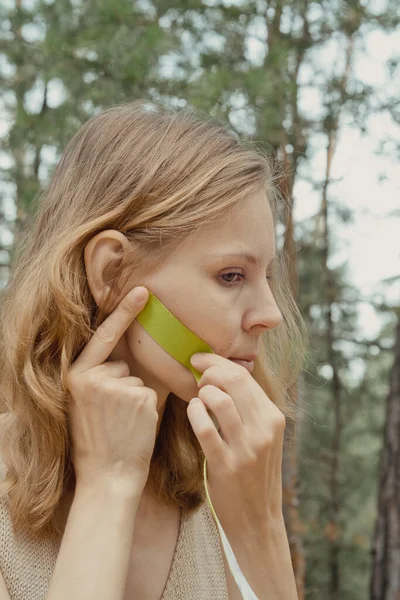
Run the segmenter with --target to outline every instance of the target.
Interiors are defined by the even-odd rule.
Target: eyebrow
[[[249,263],[254,265],[259,266],[259,262],[255,256],[249,253],[245,252],[238,252],[234,253],[228,252],[230,253],[213,253],[210,255],[215,257],[222,258],[241,258],[245,260]],[[276,256],[274,256],[268,265],[269,268],[276,258]]]

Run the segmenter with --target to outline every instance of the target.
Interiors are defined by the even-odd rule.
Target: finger
[[[130,374],[129,368],[128,364],[123,361],[115,361],[115,363],[110,361],[110,362],[102,363],[104,364],[92,370],[100,369],[106,376],[113,378],[118,378],[125,382],[129,379],[129,383],[138,386],[144,386],[143,380],[138,377],[132,376]]]
[[[73,367],[78,373],[100,365],[105,362],[123,334],[143,308],[148,299],[149,294],[146,288],[140,286],[129,292],[121,301],[116,308],[97,329],[90,340],[76,360]]]
[[[239,369],[243,369],[248,372],[246,368],[236,363],[229,359],[219,355],[215,353],[205,352],[200,352],[192,355],[190,359],[191,364],[198,370],[202,372],[208,367],[215,365],[223,367],[233,368],[238,367]]]
[[[215,365],[206,369],[198,382],[199,390],[208,385],[212,385],[229,395],[232,399],[243,423],[246,424],[253,421],[258,415],[253,415],[254,409],[254,402],[252,399],[252,391],[248,381],[248,374],[240,371],[241,367],[237,365],[238,369],[221,368],[220,366]]]
[[[198,396],[206,407],[214,414],[216,418],[223,435],[223,439],[229,444],[241,442],[243,437],[243,424],[235,404],[230,396],[213,385],[206,385],[198,391]]]
[[[244,367],[233,362],[227,358],[210,352],[198,352],[191,357],[190,361],[195,368],[201,373],[205,372],[207,368],[214,366],[215,367],[220,367],[232,373],[240,373],[246,380],[250,390],[252,391],[252,395],[256,401],[260,400],[265,394],[260,386],[251,374],[248,375],[248,370]],[[264,405],[264,397],[262,400],[262,405]],[[230,391],[226,390],[230,395]],[[268,401],[272,404],[270,400]],[[259,406],[261,408],[260,403]]]
[[[191,400],[187,408],[187,415],[196,436],[199,442],[203,452],[209,464],[211,464],[215,461],[218,463],[222,461],[226,446],[225,442],[221,437],[210,416],[208,415],[207,410],[202,401],[198,397]]]
[[[121,383],[126,384],[130,386],[137,387],[144,387],[144,382],[139,378],[132,376],[127,376],[129,377],[124,377],[120,379]]]
[[[117,378],[125,377],[129,377],[130,373],[129,366],[127,362],[120,360],[116,361],[107,361],[102,364],[98,366],[93,368],[93,370],[99,373],[107,375],[111,377],[119,377]]]

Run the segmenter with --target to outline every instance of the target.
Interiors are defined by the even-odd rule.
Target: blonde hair
[[[49,185],[28,222],[15,267],[3,296],[0,317],[0,394],[1,418],[0,455],[7,473],[2,486],[2,496],[6,495],[15,531],[24,531],[40,539],[60,537],[55,511],[73,475],[70,435],[67,416],[68,394],[66,376],[71,365],[112,307],[106,306],[99,310],[89,290],[84,263],[84,248],[91,238],[101,230],[116,229],[135,245],[135,251],[119,268],[121,276],[113,283],[120,289],[126,272],[137,273],[139,283],[142,274],[150,271],[198,227],[222,216],[227,210],[265,188],[276,223],[278,202],[269,160],[254,144],[238,139],[219,123],[187,109],[175,112],[141,100],[109,109],[89,120],[68,144]],[[176,397],[168,398],[151,465],[148,484],[159,499],[188,511],[195,510],[205,499],[202,468],[204,456],[187,417],[187,403]],[[284,320],[280,326],[263,334],[259,341],[259,354],[253,375],[272,401],[289,417],[294,411],[288,393],[303,366],[306,332],[299,310],[291,294],[285,256],[278,254],[272,287]]]

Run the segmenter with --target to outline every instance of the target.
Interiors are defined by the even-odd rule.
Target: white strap
[[[204,480],[207,498],[211,510],[218,527],[220,536],[225,554],[227,559],[230,570],[241,593],[243,600],[259,600],[249,585],[242,572],[237,561],[230,544],[212,505],[208,490],[207,483],[206,462],[205,458],[204,465]]]

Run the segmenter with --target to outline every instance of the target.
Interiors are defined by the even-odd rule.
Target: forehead
[[[258,254],[264,257],[274,255],[275,247],[275,234],[273,216],[265,191],[236,205],[219,219],[202,227],[188,238],[187,251],[190,245],[193,250],[204,252],[208,250],[213,252],[218,251],[246,252],[252,254]]]

